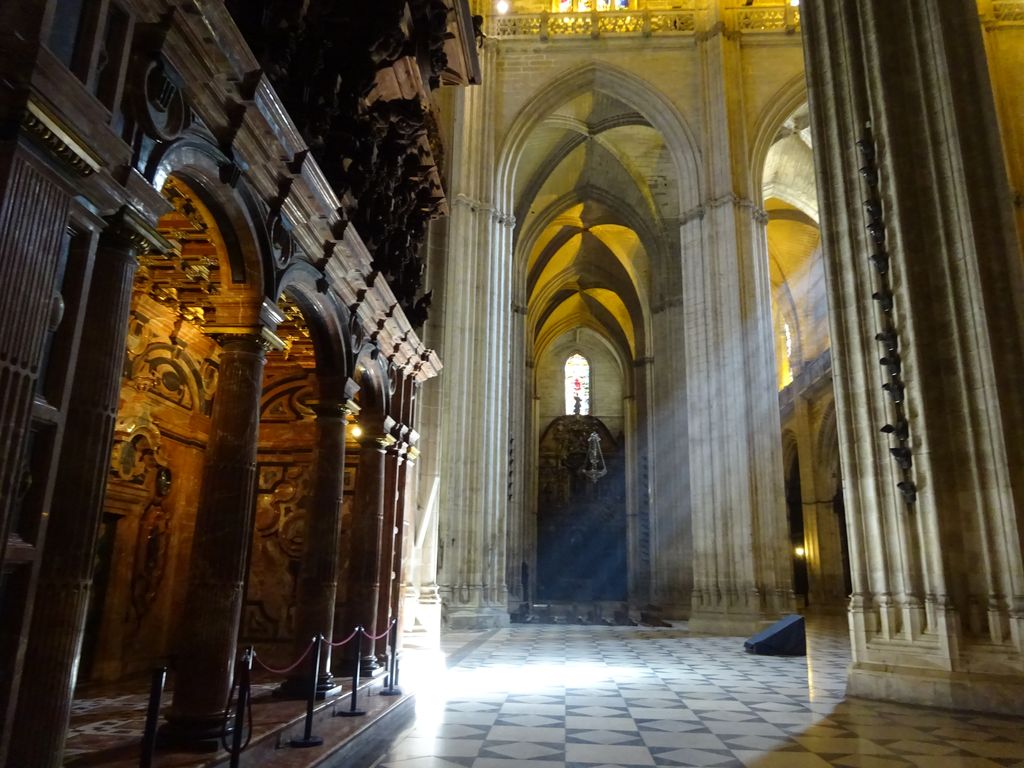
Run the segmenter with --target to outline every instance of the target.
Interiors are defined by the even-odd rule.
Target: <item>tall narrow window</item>
[[[566,361],[564,369],[565,377],[565,388],[566,414],[588,415],[590,411],[590,367],[588,361],[581,354],[574,354]]]

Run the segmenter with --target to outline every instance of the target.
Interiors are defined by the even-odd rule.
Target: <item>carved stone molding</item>
[[[100,169],[99,160],[80,142],[74,137],[71,131],[63,126],[39,104],[30,98],[21,117],[20,127],[37,141],[49,154],[62,163],[80,177],[88,177]]]

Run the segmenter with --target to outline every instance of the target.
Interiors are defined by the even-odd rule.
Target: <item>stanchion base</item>
[[[348,717],[365,716],[367,711],[363,710],[353,710],[347,709],[345,710],[336,712],[336,716],[343,717]]]
[[[296,748],[306,748],[319,746],[323,745],[324,741],[321,737],[312,736],[308,739],[303,738],[290,740],[289,746]]]
[[[402,692],[400,688],[396,686],[396,687],[390,689],[388,688],[383,688],[379,693],[379,695],[384,696],[401,696]]]

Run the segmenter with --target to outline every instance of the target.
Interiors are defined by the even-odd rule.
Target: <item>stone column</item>
[[[224,711],[232,682],[244,591],[252,534],[260,399],[266,350],[259,332],[250,334],[221,336],[219,380],[212,411],[209,442],[207,446],[179,639],[174,696],[162,734],[171,743],[216,744],[220,738]]]
[[[96,254],[80,347],[85,352],[79,356],[65,423],[65,436],[52,501],[28,643],[23,665],[23,683],[18,700],[8,760],[9,765],[57,768],[61,763],[84,631],[93,571],[96,540],[102,509],[125,353],[125,341],[138,249],[154,238],[129,212],[123,211],[101,235]]]
[[[295,625],[295,657],[301,655],[308,647],[311,637],[322,634],[328,643],[333,639],[335,606],[339,569],[339,554],[344,476],[346,420],[349,410],[344,404],[323,402],[311,405],[316,415],[317,435],[316,470],[312,500],[308,513],[299,575]],[[318,697],[325,697],[341,690],[334,683],[331,671],[331,647],[325,644],[321,650],[321,663],[317,685]],[[282,693],[302,698],[307,695],[308,665],[300,665],[282,686]]]
[[[792,581],[781,466],[780,424],[776,386],[767,255],[762,245],[763,214],[753,203],[742,89],[734,86],[742,80],[742,49],[738,39],[719,21],[696,36],[702,66],[703,140],[707,179],[706,196],[699,210],[683,213],[682,229],[690,479],[693,514],[695,578],[690,627],[698,631],[746,634],[792,609]],[[700,248],[700,256],[687,252],[690,243]],[[716,6],[709,11],[712,18],[722,10]],[[697,227],[700,245],[693,242]]]
[[[456,96],[451,195],[453,203],[449,224],[449,251],[446,262],[443,340],[439,351],[447,366],[441,399],[444,417],[440,438],[440,533],[443,549],[438,579],[451,628],[486,628],[509,624],[505,577],[509,408],[512,236],[512,213],[495,208],[494,169],[497,161],[492,128],[497,93],[484,74],[484,85],[460,90]],[[495,69],[496,46],[490,40],[484,46],[482,66],[486,73]]]
[[[400,558],[400,550],[397,550],[399,517],[398,512],[401,494],[400,479],[404,473],[402,469],[404,462],[402,444],[393,444],[386,449],[383,501],[384,512],[381,533],[381,553],[379,577],[380,587],[376,619],[377,633],[384,632],[392,616],[397,616],[397,612],[393,612],[394,597],[400,587],[396,579],[396,550]],[[375,642],[375,653],[380,661],[386,657],[389,639],[386,635]]]
[[[874,0],[846,3],[806,0],[801,6],[830,315],[836,409],[854,585],[849,611],[853,656],[848,692],[857,695],[989,711],[1024,712],[1024,570],[1021,523],[1024,500],[1024,346],[1024,273],[1004,158],[975,3],[968,0],[921,0],[912,5]],[[892,385],[891,354],[900,356],[895,380],[902,385],[902,423],[889,434],[878,431],[899,412],[882,383]],[[869,236],[866,199],[874,199],[881,228]],[[884,276],[868,257],[888,256]],[[875,299],[883,288],[891,294],[891,308]],[[892,448],[903,449],[904,470],[891,455]],[[865,140],[876,156],[867,159],[857,142]]]
[[[377,634],[377,613],[380,596],[380,570],[382,558],[381,545],[384,520],[385,456],[390,440],[382,434],[364,434],[360,441],[359,461],[353,502],[349,569],[348,602],[340,617],[343,622],[336,633],[345,636],[356,626],[362,626],[368,634]],[[363,638],[361,660],[354,657],[355,642],[344,645],[340,661],[334,668],[340,673],[350,677],[359,662],[361,675],[372,675],[378,668],[373,643]]]

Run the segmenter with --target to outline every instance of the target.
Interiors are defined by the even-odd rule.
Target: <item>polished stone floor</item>
[[[514,625],[506,629],[448,636],[433,665],[423,653],[407,674],[417,693],[417,722],[378,764],[378,768],[542,768],[622,766],[756,766],[760,768],[810,768],[821,766],[1024,767],[1024,719],[960,713],[845,698],[845,670],[850,659],[847,631],[842,621],[820,621],[809,624],[807,658],[762,657],[744,654],[741,638],[690,636],[683,625],[670,628]]]

